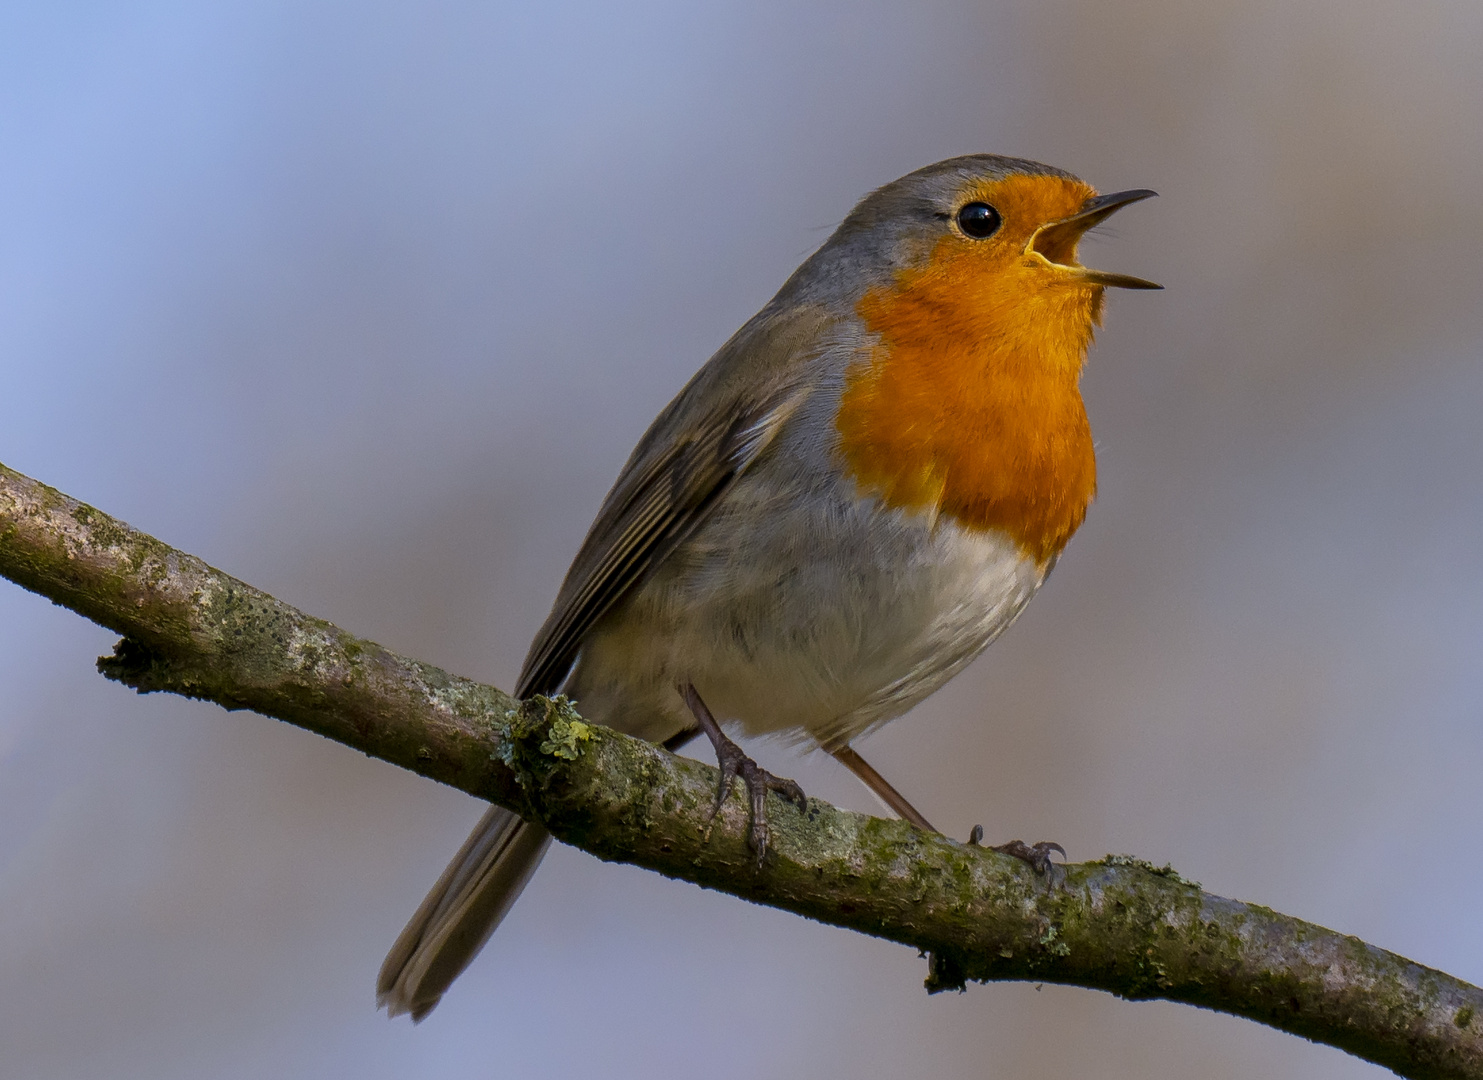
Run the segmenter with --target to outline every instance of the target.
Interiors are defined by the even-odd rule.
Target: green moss
[[[71,508],[70,516],[88,530],[88,542],[95,547],[122,548],[127,546],[146,547],[137,543],[139,535],[127,526],[108,515],[87,504],[80,503]]]
[[[1070,955],[1071,950],[1068,944],[1060,938],[1058,928],[1052,923],[1039,938],[1039,943],[1050,954],[1063,957]]]
[[[1111,867],[1134,867],[1155,875],[1166,878],[1176,883],[1199,888],[1201,883],[1184,878],[1167,863],[1161,867],[1141,858],[1124,854],[1109,854],[1089,865],[1101,865]]]

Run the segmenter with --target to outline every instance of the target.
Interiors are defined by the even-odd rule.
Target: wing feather
[[[699,528],[725,490],[764,452],[807,395],[806,366],[823,346],[824,317],[805,308],[782,317],[765,309],[699,372],[650,428],[609,493],[564,582],[550,615],[533,642],[517,684],[517,696],[555,692],[564,680],[592,626],[639,581]],[[696,417],[693,402],[709,398],[713,404]]]

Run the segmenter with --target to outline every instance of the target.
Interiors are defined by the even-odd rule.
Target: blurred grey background
[[[1101,495],[1049,587],[984,661],[864,749],[937,822],[997,838],[1058,839],[1076,860],[1125,851],[1174,866],[1216,892],[1270,904],[1483,982],[1483,664],[1483,304],[1483,6],[1472,0],[791,3],[73,2],[0,4],[0,458],[360,635],[507,687],[593,512],[632,443],[672,393],[870,188],[945,155],[988,150],[1044,159],[1109,190],[1149,185],[1163,198],[1120,215],[1087,257],[1168,284],[1165,294],[1114,295],[1084,383],[1101,452]],[[165,697],[139,698],[92,673],[112,636],[6,583],[0,591],[0,1073],[11,1078],[384,1077],[1363,1077],[1380,1070],[1235,1018],[1064,988],[1001,984],[928,999],[922,961],[906,950],[558,849],[478,963],[421,1028],[376,1014],[371,985],[384,951],[477,815],[475,801],[270,720]],[[873,802],[832,762],[763,743],[752,750],[814,794],[868,811]]]

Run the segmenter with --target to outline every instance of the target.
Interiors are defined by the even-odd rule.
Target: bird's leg
[[[765,794],[771,789],[806,811],[807,805],[806,797],[797,783],[790,779],[776,777],[759,766],[726,736],[692,684],[684,683],[677,687],[700,727],[710,740],[716,752],[721,774],[716,800],[708,819],[713,820],[719,811],[735,778],[740,775],[746,785],[751,803],[748,843],[761,865],[768,841],[768,828],[765,810]]]
[[[897,815],[919,828],[931,832],[938,831],[898,792],[850,746],[845,745],[835,748],[826,748],[831,755],[853,773]]]

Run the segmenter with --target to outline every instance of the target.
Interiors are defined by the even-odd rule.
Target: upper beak
[[[1089,198],[1075,215],[1042,226],[1033,234],[1026,248],[1026,253],[1038,255],[1050,262],[1072,270],[1078,279],[1098,285],[1136,289],[1163,289],[1162,285],[1132,276],[1084,268],[1074,261],[1076,244],[1087,231],[1105,220],[1122,207],[1156,196],[1156,192],[1146,189],[1135,189]]]

